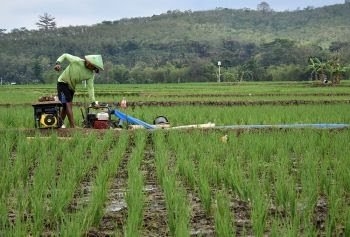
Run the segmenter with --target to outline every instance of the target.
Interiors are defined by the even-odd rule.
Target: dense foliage
[[[0,80],[5,83],[53,83],[58,75],[52,69],[57,57],[64,53],[69,53],[79,56],[90,54],[102,54],[105,62],[105,71],[98,76],[98,83],[149,83],[218,81],[218,61],[221,61],[221,81],[255,80],[253,81],[312,80],[312,70],[309,65],[310,59],[315,57],[322,61],[326,61],[336,57],[340,65],[348,66],[350,58],[350,29],[347,25],[350,21],[350,4],[346,3],[318,8],[309,7],[303,10],[276,12],[261,5],[257,10],[245,9],[218,9],[206,11],[169,11],[161,15],[102,22],[92,26],[58,27],[37,30],[15,29],[8,33],[0,29]],[[349,77],[349,71],[343,71],[342,76]]]

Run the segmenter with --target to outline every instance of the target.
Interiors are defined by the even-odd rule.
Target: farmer
[[[64,128],[64,121],[67,115],[71,128],[75,128],[72,105],[75,89],[77,84],[85,80],[87,81],[87,85],[89,97],[90,101],[95,105],[94,86],[94,79],[95,73],[99,73],[99,70],[104,70],[103,61],[101,55],[87,55],[84,59],[65,53],[60,56],[57,60],[54,68],[57,72],[61,70],[61,63],[66,60],[70,63],[58,78],[57,89],[58,97],[63,106],[61,113],[61,124]]]

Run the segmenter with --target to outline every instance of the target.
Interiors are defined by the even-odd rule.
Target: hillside
[[[147,17],[107,21],[91,26],[65,27],[47,31],[29,31],[25,29],[14,30],[10,33],[0,35],[0,74],[4,81],[29,82],[33,81],[54,82],[57,75],[51,71],[52,65],[60,54],[66,52],[80,56],[97,53],[103,54],[107,70],[100,75],[100,81],[108,83],[133,83],[191,81],[216,81],[217,60],[222,61],[223,68],[227,69],[223,77],[228,81],[237,80],[239,72],[244,67],[253,67],[255,76],[250,76],[251,80],[278,80],[274,73],[286,70],[280,66],[289,65],[289,73],[293,73],[296,80],[308,80],[305,69],[309,56],[317,56],[324,59],[330,57],[335,53],[340,53],[341,60],[345,63],[349,62],[350,29],[347,24],[350,20],[350,4],[338,4],[331,6],[287,12],[268,12],[249,10],[218,9],[207,11],[190,12],[170,11],[164,14]]]
[[[210,11],[192,12],[169,12],[166,14],[145,18],[138,18],[112,22],[107,21],[97,26],[103,31],[99,31],[104,37],[113,37],[117,36],[119,40],[128,40],[132,38],[147,42],[164,42],[182,40],[192,40],[207,41],[215,44],[218,39],[232,38],[239,41],[246,41],[258,43],[270,41],[276,38],[286,38],[303,43],[321,43],[326,46],[335,41],[341,41],[350,35],[350,31],[348,28],[348,23],[350,19],[350,4],[340,4],[326,7],[289,12],[263,12],[251,10],[246,10],[218,9]],[[100,26],[105,24],[107,27]]]

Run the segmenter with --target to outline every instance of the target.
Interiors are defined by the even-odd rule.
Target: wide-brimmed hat
[[[104,67],[102,57],[101,55],[86,55],[84,59],[93,65],[100,70],[104,70]]]

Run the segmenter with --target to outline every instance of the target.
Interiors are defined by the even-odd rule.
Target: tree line
[[[317,8],[309,8],[288,12],[274,12],[267,4],[259,4],[257,10],[245,9],[218,9],[207,11],[169,11],[163,14],[146,17],[123,19],[116,21],[104,21],[91,26],[57,27],[54,17],[44,14],[38,21],[39,30],[14,29],[9,33],[0,30],[0,76],[3,82],[30,83],[54,83],[58,75],[53,70],[53,66],[58,56],[64,53],[70,53],[82,57],[88,54],[103,54],[105,70],[97,76],[96,83],[166,83],[189,82],[209,82],[218,80],[218,61],[221,62],[220,81],[274,81],[291,80],[295,81],[320,80],[326,76],[334,83],[339,83],[342,78],[349,78],[350,44],[350,30],[348,26],[350,19],[350,3]],[[322,63],[327,64],[322,71]]]

